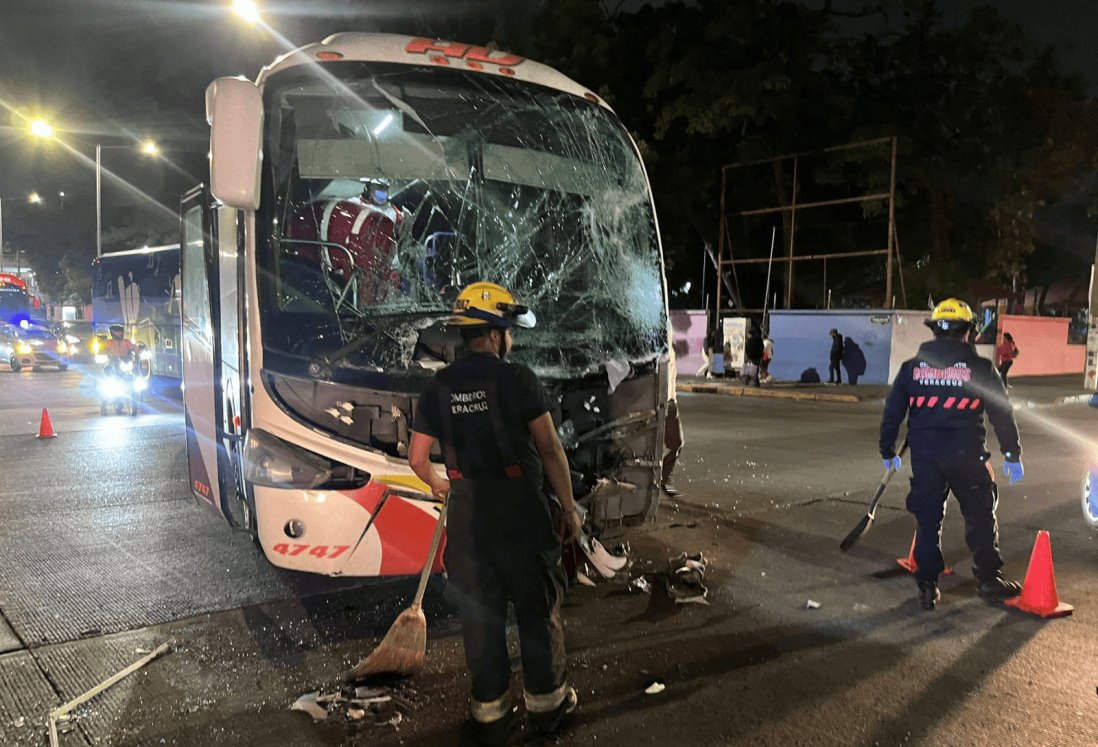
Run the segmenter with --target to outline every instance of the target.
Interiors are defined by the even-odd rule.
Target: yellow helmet
[[[936,334],[952,332],[966,332],[971,328],[975,318],[973,311],[967,303],[956,298],[949,298],[936,305],[932,312],[931,317],[926,323]]]
[[[486,282],[477,282],[468,286],[458,295],[453,307],[453,314],[448,323],[455,326],[468,326],[491,325],[506,329],[513,326],[525,328],[533,328],[537,322],[532,310],[520,303],[508,290],[497,284]]]
[[[968,304],[956,298],[949,298],[937,304],[932,312],[931,321],[947,320],[948,321],[959,321],[971,323],[974,319],[974,314]]]

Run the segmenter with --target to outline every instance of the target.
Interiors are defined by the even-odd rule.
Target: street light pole
[[[101,214],[102,206],[101,171],[101,146],[98,142],[96,145],[96,251],[97,259],[101,257],[102,253],[101,238],[102,218]]]

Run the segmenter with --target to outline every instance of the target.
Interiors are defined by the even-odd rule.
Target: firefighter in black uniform
[[[939,537],[949,490],[956,496],[965,522],[965,538],[973,557],[979,595],[1003,600],[1021,593],[1019,583],[1002,579],[996,513],[997,489],[985,444],[984,412],[988,415],[1004,457],[1004,473],[1013,485],[1023,477],[1019,436],[1008,395],[990,360],[979,357],[972,342],[973,315],[969,305],[955,298],[937,304],[928,323],[936,339],[921,345],[915,357],[903,363],[887,398],[880,430],[880,452],[886,469],[900,469],[900,460],[894,451],[899,429],[906,414],[913,475],[906,507],[917,519],[915,548],[916,574],[922,609],[933,610],[940,597],[936,581],[944,566]]]
[[[560,608],[565,580],[561,564],[561,542],[578,537],[582,525],[574,504],[568,463],[553,423],[549,397],[531,369],[504,361],[512,345],[512,327],[534,327],[533,314],[501,286],[480,281],[463,290],[456,301],[450,324],[460,328],[468,355],[440,371],[421,395],[415,418],[409,460],[414,471],[440,497],[448,496],[446,563],[449,581],[458,593],[466,662],[472,678],[471,714],[474,737],[486,743],[505,743],[511,730],[512,712],[509,695],[511,669],[505,631],[508,602],[514,606],[520,636],[526,710],[533,729],[551,734],[577,705],[576,691],[568,685]],[[446,480],[431,466],[430,453],[437,440],[446,464]],[[543,468],[561,507],[555,518],[543,486]]]

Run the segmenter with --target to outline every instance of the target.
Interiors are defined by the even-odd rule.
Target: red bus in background
[[[16,274],[0,272],[0,321],[16,324],[29,319],[33,301],[28,291],[26,282]]]

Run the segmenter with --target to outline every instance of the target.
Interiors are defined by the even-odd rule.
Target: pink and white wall
[[[1069,319],[1060,317],[1046,317],[1011,315],[1001,315],[998,321],[998,342],[1002,342],[1002,334],[1007,331],[1011,334],[1019,350],[1019,355],[1010,371],[1010,377],[1083,373],[1086,345],[1071,345],[1067,344]]]

